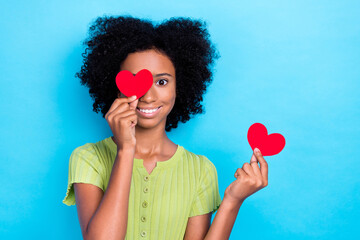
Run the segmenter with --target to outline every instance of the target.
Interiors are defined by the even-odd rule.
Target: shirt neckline
[[[168,168],[177,163],[181,158],[182,152],[183,154],[183,146],[177,144],[177,149],[173,156],[169,159],[164,161],[158,161],[154,170],[157,168]],[[116,156],[117,151],[117,147],[116,143],[112,140],[111,136],[107,138],[106,137],[105,141],[111,150],[115,155]],[[142,159],[134,158],[134,166],[142,168],[145,168],[143,164],[144,160]]]

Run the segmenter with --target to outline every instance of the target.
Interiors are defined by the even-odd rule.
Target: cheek
[[[162,98],[164,102],[171,103],[175,102],[176,96],[176,92],[173,90],[169,91],[167,91],[162,94]]]
[[[175,103],[176,99],[176,94],[175,93],[171,95],[169,101],[170,102],[171,102],[172,107]]]
[[[163,100],[166,105],[167,111],[170,112],[171,112],[175,104],[176,99],[176,95],[173,93],[169,94],[167,94],[163,96]]]

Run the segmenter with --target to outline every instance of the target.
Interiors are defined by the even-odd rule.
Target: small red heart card
[[[117,86],[121,93],[128,97],[135,95],[137,96],[137,99],[141,97],[146,94],[146,93],[151,87],[153,83],[153,78],[152,74],[149,70],[145,69],[140,70],[135,76],[129,71],[125,70],[120,71],[117,75],[115,80]]]
[[[263,124],[259,123],[255,123],[250,126],[247,136],[248,140],[248,141],[252,149],[257,148],[259,149],[263,156],[271,156],[280,153],[285,146],[285,139],[281,134],[277,133],[273,133],[268,135],[268,132],[266,128]]]

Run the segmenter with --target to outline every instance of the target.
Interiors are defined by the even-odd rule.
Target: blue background
[[[217,167],[221,197],[227,187],[234,179],[233,173],[250,159],[252,153],[246,137],[248,128],[255,122],[263,123],[270,133],[283,133],[287,144],[281,154],[265,157],[269,164],[269,185],[248,198],[241,207],[231,235],[231,239],[359,239],[360,197],[360,170],[359,166],[360,122],[360,5],[359,1],[194,1],[186,0],[176,1],[47,1],[1,1],[0,13],[1,29],[0,47],[1,161],[0,239],[82,239],[75,206],[69,207],[61,203],[66,193],[69,156],[73,149],[88,142],[95,142],[112,135],[105,119],[92,111],[92,101],[86,89],[74,75],[82,64],[83,41],[87,34],[89,23],[98,16],[127,14],[159,21],[175,16],[186,16],[206,20],[213,41],[221,55],[214,68],[214,81],[204,97],[205,114],[198,116],[167,134],[173,141],[198,154],[206,155]]]

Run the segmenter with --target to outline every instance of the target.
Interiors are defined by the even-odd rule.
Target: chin
[[[137,125],[136,126],[140,128],[146,129],[150,129],[162,124],[163,121],[166,121],[166,117],[165,119],[159,121],[159,119],[157,118],[144,118],[138,117]],[[164,126],[165,128],[165,123]]]
[[[140,120],[140,121],[138,120],[136,127],[144,129],[150,129],[154,128],[160,124],[160,122],[156,123],[152,123],[149,121],[146,123],[145,123]],[[145,121],[149,120],[150,119],[146,119]]]

